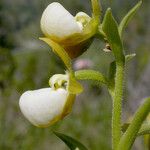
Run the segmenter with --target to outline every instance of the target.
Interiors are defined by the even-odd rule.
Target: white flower
[[[34,125],[41,127],[45,127],[54,123],[62,118],[62,114],[64,110],[65,105],[67,101],[68,93],[68,91],[62,88],[56,89],[58,90],[54,90],[51,88],[43,88],[45,89],[41,89],[32,91],[28,91],[22,94],[22,95],[19,102],[20,108],[25,117]]]
[[[42,15],[41,22],[41,28],[44,34],[49,37],[53,37],[53,36],[58,38],[62,38],[67,37],[76,33],[81,33],[83,28],[82,24],[80,22],[76,21],[75,17],[70,14],[62,5],[56,2],[52,2],[54,3],[49,4],[45,10],[44,11]]]
[[[76,93],[70,93],[71,90],[68,89],[70,89],[68,85],[70,83],[69,80],[69,74],[64,74],[66,75],[60,74],[56,74],[51,77],[49,83],[51,87],[52,88],[45,88],[37,90],[29,91],[27,91],[21,95],[19,102],[19,105],[22,112],[27,119],[34,125],[40,127],[46,127],[53,124],[62,119],[71,112],[72,108],[76,95]],[[75,87],[77,85],[73,83]]]
[[[77,13],[76,16],[72,16],[62,5],[56,2],[52,2],[54,3],[49,4],[45,10],[44,11],[41,18],[41,28],[45,36],[46,37],[40,38],[40,39],[47,43],[50,46],[54,49],[55,52],[58,47],[57,44],[65,51],[66,51],[70,58],[72,59],[77,57],[87,50],[91,43],[93,39],[92,37],[96,34],[98,26],[98,24],[97,20],[93,17],[88,16],[86,13],[82,12]]]

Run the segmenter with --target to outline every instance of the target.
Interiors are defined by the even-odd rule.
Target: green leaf
[[[40,38],[41,40],[45,42],[51,47],[52,47],[53,50],[55,54],[57,54],[61,59],[62,60],[69,71],[72,72],[71,60],[67,53],[64,49],[64,48],[60,46],[60,45],[48,38]]]
[[[125,58],[126,63],[130,61],[130,60],[136,56],[136,54],[134,53],[132,54],[126,55]]]
[[[75,78],[79,80],[93,80],[94,81],[95,80],[103,84],[106,84],[107,86],[107,81],[106,77],[99,72],[98,71],[90,70],[78,70],[80,71],[76,71],[75,74]]]
[[[124,58],[123,49],[122,42],[120,38],[118,30],[118,26],[117,23],[112,15],[111,9],[109,8],[108,8],[105,14],[104,19],[102,24],[102,28],[104,32],[106,35],[106,37],[114,54],[116,61],[116,62],[120,62],[121,61],[122,63],[122,59],[124,62]]]
[[[125,28],[129,22],[135,14],[141,5],[142,3],[142,1],[139,1],[126,15],[122,20],[119,26],[119,33],[121,37],[122,35],[122,34]]]
[[[77,150],[77,148],[80,150],[88,150],[83,144],[76,140],[71,137],[61,133],[55,132],[53,133],[62,140],[70,149],[71,150]]]

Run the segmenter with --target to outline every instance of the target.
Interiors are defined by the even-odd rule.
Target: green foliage
[[[102,84],[108,85],[108,84],[107,80],[103,74],[97,71],[91,70],[79,70],[81,71],[76,71],[75,74],[76,79],[81,80],[90,80],[94,81],[94,80]]]
[[[70,149],[71,150],[88,150],[83,144],[76,140],[71,137],[61,133],[55,132],[53,133],[62,140]]]
[[[142,3],[142,1],[139,1],[126,15],[122,20],[120,24],[119,25],[119,33],[121,37],[122,35],[122,34],[125,28],[129,22],[135,14],[141,5]]]
[[[118,27],[117,23],[112,15],[111,9],[109,8],[108,8],[105,14],[104,19],[102,24],[102,28],[104,32],[106,35],[106,37],[114,54],[116,61],[119,62],[123,60],[124,60],[123,49],[122,42],[119,35],[118,31]]]

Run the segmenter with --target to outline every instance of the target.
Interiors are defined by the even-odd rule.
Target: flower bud
[[[28,91],[22,94],[22,95],[19,102],[20,108],[25,117],[34,125],[40,127],[45,127],[54,123],[59,120],[63,117],[62,115],[65,105],[67,101],[68,93],[65,89],[61,88],[54,90],[51,88],[45,88],[41,89],[32,91]]]

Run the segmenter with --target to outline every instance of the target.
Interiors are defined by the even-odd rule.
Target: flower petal
[[[43,88],[45,89],[41,89],[32,91],[28,91],[21,95],[19,103],[20,107],[20,108],[25,117],[33,124],[40,127],[45,127],[59,120],[63,116],[61,116],[64,110],[64,107],[66,103],[68,95],[68,92],[64,89],[60,88],[56,90],[52,90],[51,88]]]
[[[87,23],[89,23],[92,18],[85,13],[83,12],[78,12],[75,17],[76,21],[80,22],[80,24],[81,22],[84,27],[85,25],[86,27]]]
[[[41,28],[43,32],[46,36],[53,37],[53,36],[59,38],[63,38],[71,35],[77,33],[81,33],[82,31],[81,25],[78,25],[78,24],[73,16],[60,4],[56,2],[54,2],[49,5],[48,6],[45,10],[42,15],[41,22]]]

